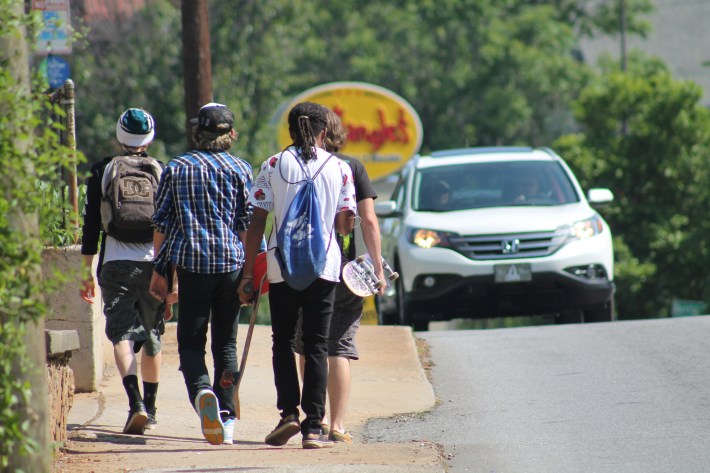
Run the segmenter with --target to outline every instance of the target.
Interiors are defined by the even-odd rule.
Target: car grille
[[[551,232],[543,232],[497,235],[477,235],[450,237],[450,241],[454,250],[473,260],[512,259],[519,258],[548,256],[558,250],[564,242],[566,235],[564,231],[553,231]]]

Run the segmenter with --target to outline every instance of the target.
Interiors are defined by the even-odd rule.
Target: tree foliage
[[[312,2],[277,0],[241,0],[229,3],[211,2],[210,19],[214,97],[233,108],[241,137],[236,149],[255,164],[274,150],[273,116],[287,98],[315,85],[335,81],[363,81],[387,87],[406,98],[420,114],[425,129],[424,150],[456,146],[522,143],[545,144],[573,127],[568,105],[586,82],[587,69],[578,59],[576,29],[584,10],[575,2],[558,0],[543,2],[475,0],[369,1]],[[115,118],[127,106],[142,106],[156,116],[158,150],[169,157],[183,150],[184,122],[179,7],[167,0],[152,0],[137,16],[91,24],[84,46],[76,49],[74,58],[79,94],[78,136],[80,145],[94,161],[111,151]]]
[[[673,298],[710,301],[707,266],[710,261],[710,249],[703,235],[707,230],[705,213],[710,203],[710,178],[705,164],[710,156],[710,112],[699,103],[703,93],[695,83],[674,80],[667,67],[658,61],[635,53],[630,59],[628,72],[621,72],[615,63],[609,61],[594,82],[584,90],[575,105],[575,117],[582,127],[581,133],[561,139],[556,145],[581,171],[585,184],[603,185],[616,191],[616,201],[606,214],[617,239],[617,268],[620,312],[629,316],[645,314],[667,315]]]
[[[39,211],[47,206],[45,186],[59,186],[61,170],[69,164],[70,151],[59,144],[60,125],[48,117],[61,113],[42,92],[39,80],[30,90],[27,30],[36,31],[38,25],[32,16],[23,14],[23,2],[0,0],[0,166],[4,170],[0,176],[0,318],[0,471],[13,471],[31,454],[41,455],[42,440],[28,436],[46,393],[31,387],[28,373],[37,373],[37,366],[29,367],[28,347],[24,345],[25,326],[40,319],[46,313],[45,296],[53,286],[52,281],[39,279],[44,238],[51,238],[51,233],[39,220],[39,214],[56,216],[63,208],[55,205],[55,213]]]
[[[699,90],[692,84],[674,81],[667,69],[655,60],[636,59],[625,74],[609,60],[600,73],[581,61],[578,44],[580,37],[619,34],[624,4],[626,34],[645,35],[650,27],[644,16],[652,10],[651,0],[617,0],[610,2],[574,0],[424,0],[418,1],[346,0],[338,1],[239,0],[209,3],[214,97],[233,108],[240,137],[234,151],[256,165],[276,148],[273,117],[288,98],[313,86],[334,81],[364,81],[391,89],[409,101],[420,114],[424,129],[423,151],[477,145],[517,144],[554,145],[576,168],[584,186],[608,186],[618,194],[617,202],[604,211],[616,235],[618,301],[621,314],[665,314],[670,298],[708,298],[704,269],[706,252],[698,219],[708,200],[701,160],[705,152],[705,112],[698,104]],[[134,17],[89,25],[88,42],[73,55],[79,99],[78,144],[94,160],[111,152],[116,116],[128,106],[143,106],[157,118],[157,143],[151,150],[166,159],[184,150],[184,125],[179,2],[152,0]],[[682,270],[688,277],[667,276]]]

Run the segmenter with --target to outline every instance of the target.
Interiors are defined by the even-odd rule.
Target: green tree
[[[575,107],[575,115],[582,128],[582,133],[561,139],[555,145],[579,171],[585,187],[592,183],[614,189],[617,201],[604,213],[617,237],[617,261],[618,309],[622,316],[668,315],[671,299],[676,298],[710,301],[707,266],[710,261],[710,249],[704,235],[708,230],[705,214],[710,202],[710,179],[706,165],[710,152],[710,112],[700,104],[702,90],[692,82],[674,80],[668,68],[660,62],[637,53],[630,56],[628,72],[621,72],[615,62],[608,61],[603,65],[603,71],[583,92]]]
[[[0,165],[4,171],[0,174],[0,303],[0,471],[49,472],[51,457],[47,413],[46,362],[42,319],[46,311],[44,298],[52,284],[40,278],[43,237],[48,234],[39,228],[47,222],[41,222],[38,216],[46,194],[41,183],[57,184],[57,169],[67,165],[68,150],[58,145],[59,126],[46,118],[55,112],[44,95],[37,94],[38,86],[30,87],[29,48],[30,38],[39,25],[24,12],[24,2],[16,0],[0,0]]]
[[[182,79],[182,57],[180,9],[167,0],[146,1],[146,7],[129,18],[117,18],[113,21],[102,21],[85,28],[85,39],[75,44],[71,62],[77,93],[76,111],[77,146],[94,162],[119,151],[115,138],[116,120],[124,110],[131,107],[139,107],[148,110],[156,120],[156,138],[151,147],[151,154],[164,160],[184,150],[184,134],[185,118]]]

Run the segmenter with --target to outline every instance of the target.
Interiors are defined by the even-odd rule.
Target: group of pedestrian
[[[96,273],[103,297],[107,336],[114,346],[115,360],[129,400],[129,415],[122,432],[135,435],[157,426],[156,401],[160,368],[160,345],[165,321],[171,316],[170,305],[177,302],[180,309],[177,325],[178,356],[189,399],[199,418],[204,438],[211,444],[233,444],[235,420],[234,385],[219,383],[223,372],[237,372],[236,338],[240,307],[255,300],[254,267],[258,252],[262,252],[267,216],[273,211],[274,225],[266,249],[272,332],[273,368],[280,422],[265,438],[265,444],[279,447],[301,432],[303,448],[324,448],[339,442],[353,443],[343,424],[350,393],[350,361],[359,357],[353,340],[362,314],[362,300],[350,292],[340,280],[342,265],[355,258],[354,233],[356,214],[378,278],[383,279],[378,226],[373,203],[376,196],[362,163],[338,153],[347,135],[336,113],[321,105],[303,101],[292,108],[287,118],[292,144],[264,161],[255,180],[250,164],[229,152],[237,137],[233,113],[224,104],[206,103],[192,121],[194,148],[161,166],[146,153],[155,133],[152,116],[142,109],[129,109],[120,116],[115,133],[123,151],[94,165],[88,178],[82,244],[85,272],[81,296],[92,303],[95,288],[91,267],[101,241]],[[298,245],[307,242],[319,256],[306,263],[289,261],[289,245],[282,240],[284,231]],[[312,215],[304,210],[293,220],[294,202],[307,194],[319,210]],[[212,377],[205,362],[206,338],[210,332],[213,367]],[[137,375],[137,353],[141,351],[142,396]],[[148,222],[140,212],[151,204]],[[326,391],[330,402],[330,420],[326,415]],[[301,355],[301,382],[296,353]],[[156,181],[150,175],[157,168],[160,176]],[[297,264],[312,264],[306,270]]]

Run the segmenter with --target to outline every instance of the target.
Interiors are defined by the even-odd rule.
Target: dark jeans
[[[273,348],[273,366],[277,396],[277,406],[284,417],[291,414],[298,415],[299,403],[306,417],[301,423],[302,434],[320,432],[325,409],[328,368],[327,363],[327,345],[330,321],[332,315],[336,283],[319,279],[302,291],[298,291],[283,283],[270,284],[269,299],[271,314]],[[293,345],[300,308],[304,316],[302,322],[305,368],[302,394],[299,388],[299,381]]]
[[[198,392],[203,389],[212,389],[217,397],[220,409],[229,413],[222,413],[222,420],[235,418],[235,410],[233,400],[233,385],[226,388],[221,387],[219,381],[225,369],[235,372],[237,368],[236,341],[238,319],[240,304],[237,294],[237,288],[241,275],[240,271],[217,274],[201,274],[178,269],[179,301],[179,314],[177,328],[177,336],[180,367],[184,377],[190,401],[193,406]],[[211,348],[214,364],[213,383],[211,383],[205,360],[206,348],[206,339],[211,315]]]

